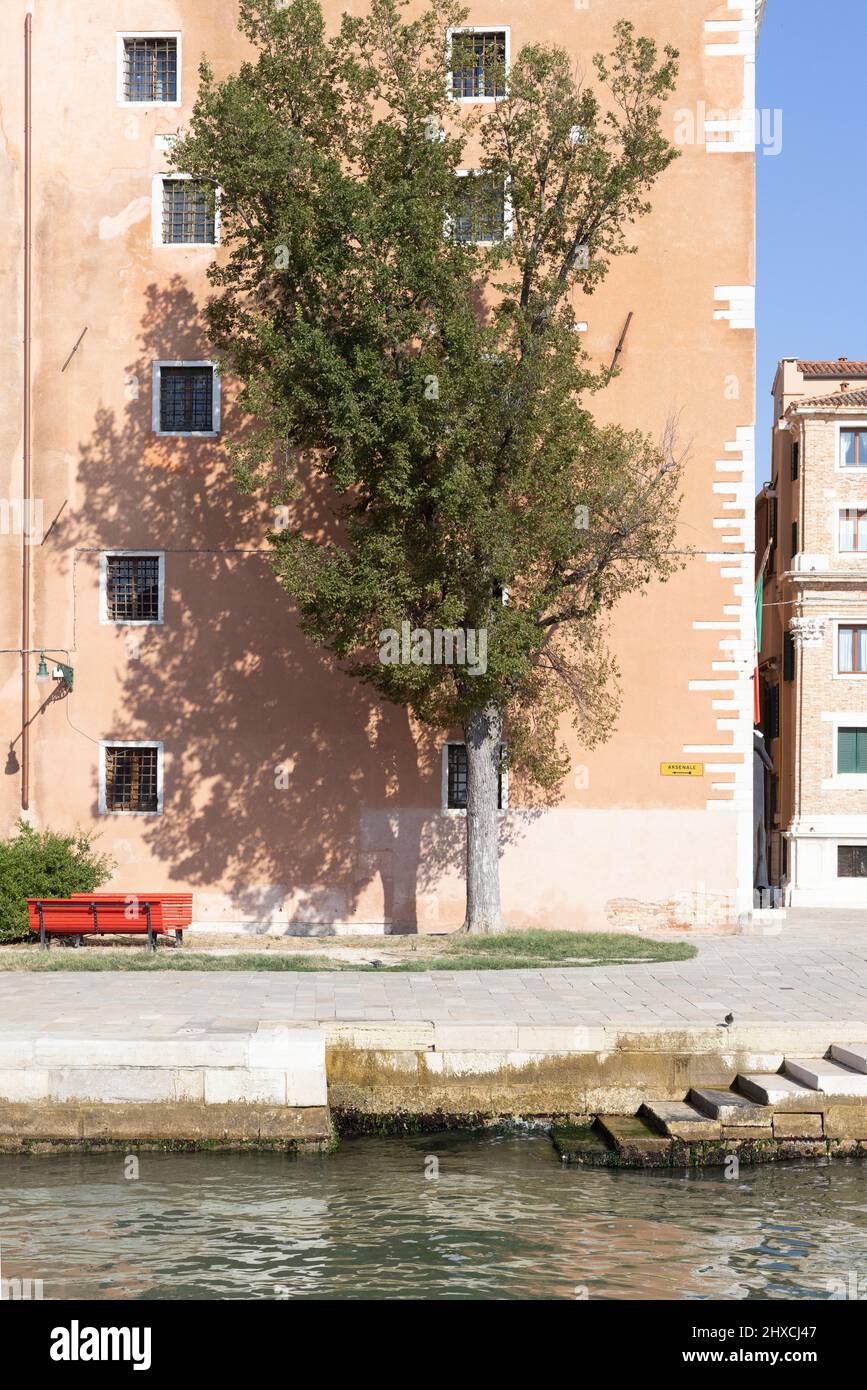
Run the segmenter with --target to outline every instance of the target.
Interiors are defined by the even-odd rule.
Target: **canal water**
[[[0,1156],[0,1254],[3,1279],[42,1279],[44,1298],[151,1299],[445,1299],[820,1299],[867,1296],[867,1166],[852,1162],[818,1166],[796,1163],[741,1170],[739,1178],[727,1179],[720,1168],[689,1173],[563,1168],[543,1134],[450,1134],[346,1140],[334,1155],[294,1158],[271,1154],[140,1154],[137,1166],[122,1155]]]

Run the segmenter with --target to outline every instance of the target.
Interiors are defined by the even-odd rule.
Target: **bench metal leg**
[[[37,909],[39,918],[40,938],[40,944],[42,948],[48,950],[50,947],[48,936],[45,929],[42,903],[37,903]]]
[[[156,949],[156,938],[152,927],[151,918],[151,911],[150,904],[146,902],[145,907],[148,942],[149,949],[154,953]]]
[[[178,948],[182,947],[183,943],[183,930],[175,930],[175,943]]]

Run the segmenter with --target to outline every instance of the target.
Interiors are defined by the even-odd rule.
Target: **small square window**
[[[211,362],[162,362],[154,364],[153,399],[153,428],[155,433],[175,435],[214,435],[219,433],[219,379]]]
[[[452,98],[475,100],[505,97],[508,56],[508,31],[504,29],[457,29],[450,32],[450,90]]]
[[[455,212],[450,222],[450,233],[453,240],[462,244],[493,244],[504,240],[507,227],[507,201],[502,181],[492,175],[470,173],[457,176],[457,192]]]
[[[189,178],[178,178],[164,177],[162,181],[162,231],[161,240],[163,245],[216,244],[216,217],[215,192],[213,188]]]
[[[839,878],[867,878],[867,845],[837,845],[837,873]]]
[[[178,43],[175,37],[159,37],[125,36],[123,40],[123,98],[126,102],[161,103],[175,103],[177,99]]]
[[[102,781],[100,810],[104,812],[157,813],[161,808],[161,744],[102,744]]]
[[[465,744],[449,743],[446,747],[446,809],[455,810],[465,810],[467,806],[468,762]],[[504,802],[504,759],[505,749],[501,746],[501,765],[498,786],[498,809],[502,810]]]
[[[845,509],[840,512],[839,521],[839,550],[843,553],[851,553],[856,552],[867,553],[867,510],[859,509]]]
[[[105,616],[107,621],[122,623],[158,623],[162,621],[162,574],[163,560],[160,554],[141,555],[113,554],[105,556]]]

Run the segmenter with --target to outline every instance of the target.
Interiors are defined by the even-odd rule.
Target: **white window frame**
[[[840,545],[840,531],[843,512],[853,510],[867,512],[867,502],[860,499],[842,502],[838,499],[835,505],[833,514],[834,518],[832,526],[834,545],[833,554],[838,558],[848,560],[855,558],[861,558],[867,561],[867,550],[841,550]],[[843,470],[854,473],[855,468]]]
[[[220,207],[221,191],[218,187],[215,191],[214,224],[214,240],[210,242],[164,242],[163,237],[163,184],[166,180],[173,181],[193,179],[189,174],[171,171],[163,171],[154,175],[152,179],[152,246],[167,248],[180,252],[200,253],[204,251],[213,251],[220,243]]]
[[[443,743],[441,755],[441,815],[462,817],[466,815],[466,808],[452,807],[448,806],[448,749],[452,746],[465,747],[465,739],[449,739]],[[498,809],[497,814],[502,815],[509,810],[509,784],[508,763],[501,771],[502,787],[502,805]],[[506,741],[501,741],[501,750],[505,751],[507,747]]]
[[[165,552],[154,550],[139,550],[115,548],[100,553],[99,598],[99,619],[101,624],[114,627],[151,627],[162,625],[164,620],[165,574]],[[158,559],[158,617],[154,619],[119,619],[110,617],[108,611],[108,557],[154,557]]]
[[[155,361],[152,365],[152,432],[159,437],[186,438],[215,438],[219,436],[221,425],[221,402],[220,377],[212,360],[166,360]],[[161,381],[161,369],[166,368],[180,368],[182,367],[200,368],[207,367],[211,368],[213,377],[212,398],[212,429],[203,431],[161,430],[160,425]]]
[[[834,420],[835,435],[834,440],[834,469],[835,473],[850,477],[858,477],[867,476],[867,465],[850,466],[842,464],[842,446],[841,435],[844,430],[860,430],[867,431],[867,418],[862,422],[857,419]]]
[[[822,779],[821,786],[823,790],[867,790],[867,774],[845,773],[838,773],[838,732],[841,727],[867,728],[867,710],[851,710],[847,711],[821,711],[821,721],[830,724],[832,729],[832,777]]]
[[[505,42],[504,65],[504,74],[506,90],[508,94],[508,80],[511,63],[511,26],[493,23],[461,26],[449,26],[446,31],[447,55],[447,91],[448,99],[456,103],[469,103],[492,104],[504,97],[488,96],[456,97],[453,93],[452,42],[455,35],[467,33],[503,33]]]
[[[99,769],[98,810],[101,815],[128,817],[137,816],[155,816],[163,814],[164,804],[164,746],[161,741],[150,739],[131,741],[116,739],[106,739],[99,742]],[[153,811],[116,810],[107,808],[106,795],[106,749],[111,748],[153,748],[157,748],[157,809]]]
[[[503,189],[503,241],[511,237],[513,233],[513,217],[512,202],[509,190],[508,179],[504,179]],[[473,176],[490,176],[490,171],[482,169],[472,169],[462,168],[453,171],[455,177],[463,178]],[[492,248],[502,244],[497,241],[467,241],[459,244],[466,245],[474,245],[486,248]],[[444,230],[447,237],[451,237],[453,225],[451,217],[446,216]]]
[[[862,616],[852,616],[838,617],[831,620],[833,643],[833,678],[845,681],[860,681],[867,680],[867,672],[847,672],[839,670],[839,628],[844,627],[867,626],[867,612]],[[867,552],[863,553],[867,559]]]
[[[126,108],[148,109],[153,108],[176,108],[181,106],[182,42],[182,32],[167,30],[146,30],[116,31],[117,84],[116,89],[117,105]],[[130,101],[125,98],[124,93],[125,39],[174,39],[176,44],[176,99],[171,101]]]

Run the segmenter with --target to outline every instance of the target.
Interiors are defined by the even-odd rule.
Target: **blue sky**
[[[769,433],[772,423],[770,391],[777,360],[785,356],[867,359],[867,116],[864,103],[867,74],[867,0],[768,0],[758,53],[757,107],[783,110],[782,151],[773,157],[757,150],[758,233],[757,290],[758,365],[757,476],[760,484],[769,473]]]

